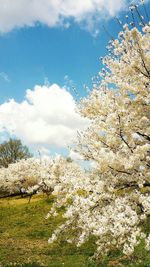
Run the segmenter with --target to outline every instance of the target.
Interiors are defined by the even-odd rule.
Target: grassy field
[[[35,196],[29,205],[27,199],[20,199],[16,197],[3,199],[0,199],[0,267],[10,266],[27,267],[38,267],[42,266],[53,267],[108,267],[119,267],[123,266],[134,267],[150,267],[150,255],[144,250],[143,245],[139,246],[132,257],[128,258],[124,256],[118,251],[112,252],[102,261],[96,262],[91,262],[90,257],[94,251],[94,242],[90,241],[81,248],[77,248],[74,246],[67,243],[64,238],[53,245],[49,245],[47,241],[56,226],[62,222],[61,214],[56,218],[50,218],[46,221],[45,217],[50,208],[54,198],[47,199],[42,196]],[[148,224],[144,226],[148,232]]]

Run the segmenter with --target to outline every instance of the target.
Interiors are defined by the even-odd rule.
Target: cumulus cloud
[[[59,87],[56,83],[48,87],[47,85],[42,86],[36,85],[33,90],[28,89],[26,92],[26,97],[24,101],[18,104],[14,99],[12,99],[0,105],[0,133],[2,134],[5,132],[10,133],[10,135],[14,135],[20,139],[27,144],[29,144],[41,146],[46,145],[53,146],[61,148],[66,147],[71,144],[74,140],[76,136],[77,130],[82,130],[88,125],[88,121],[80,116],[76,111],[76,105],[74,100],[71,94],[64,88]]]
[[[102,18],[111,17],[117,14],[126,7],[129,1],[125,0],[77,0],[76,1],[70,0],[15,0],[0,0],[0,32],[3,33],[10,31],[15,28],[18,28],[26,26],[33,26],[39,23],[45,24],[50,27],[61,25],[68,27],[71,18],[76,22],[85,26],[88,30],[92,32],[95,28],[95,26]]]

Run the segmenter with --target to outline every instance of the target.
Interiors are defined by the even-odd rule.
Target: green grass
[[[63,221],[61,214],[56,218],[50,218],[46,221],[45,217],[51,206],[53,201],[52,197],[48,200],[42,196],[34,196],[29,205],[27,199],[20,199],[16,197],[4,199],[0,199],[0,267],[10,266],[25,267],[40,267],[44,266],[51,267],[62,267],[60,266],[69,267],[119,267],[123,266],[134,267],[150,267],[150,256],[144,249],[142,244],[137,248],[133,256],[130,258],[125,257],[119,251],[111,252],[102,262],[91,262],[89,258],[93,254],[95,245],[92,239],[80,248],[74,246],[69,244],[65,241],[65,236],[56,243],[49,245],[47,241],[51,235],[56,226],[62,223]],[[148,225],[143,226],[148,230]]]

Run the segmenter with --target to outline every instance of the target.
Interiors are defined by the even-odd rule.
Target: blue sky
[[[35,106],[38,100],[26,98],[27,90],[39,92],[38,97],[42,94],[42,90],[49,90],[53,84],[57,84],[61,88],[65,85],[70,87],[71,92],[74,97],[72,86],[76,87],[80,96],[84,96],[85,92],[83,88],[84,84],[92,88],[91,78],[98,73],[101,67],[100,57],[106,55],[106,46],[109,40],[109,37],[104,30],[102,25],[105,25],[106,29],[115,37],[121,29],[113,17],[117,15],[121,20],[125,21],[125,14],[128,14],[127,7],[130,1],[116,0],[117,1],[107,0],[108,7],[104,5],[104,1],[98,0],[94,1],[102,6],[96,8],[93,0],[88,0],[89,5],[80,5],[81,1],[76,1],[76,7],[69,4],[70,0],[65,0],[66,5],[62,7],[60,0],[56,1],[59,5],[50,6],[52,1],[48,0],[38,2],[38,8],[35,0],[32,0],[33,6],[28,7],[29,0],[20,0],[21,5],[17,6],[17,1],[1,0],[0,23],[0,117],[3,122],[0,127],[1,136],[4,136],[4,127],[9,132],[8,137],[12,134],[12,129],[7,128],[6,117],[4,121],[6,115],[8,123],[11,116],[11,107],[13,110],[21,107],[21,113],[23,108],[19,105],[25,101]],[[31,140],[20,130],[14,131],[15,136],[20,138],[31,147],[35,144],[36,149],[40,147],[54,151],[59,151],[59,145],[57,146],[46,137],[40,141],[40,138],[36,140]],[[11,118],[11,124],[17,128],[17,122]],[[15,104],[10,104],[9,99],[14,99]],[[50,9],[47,16],[47,8],[53,8],[51,13]],[[64,144],[60,149],[63,150],[66,148]],[[35,88],[36,85],[41,85],[39,89]],[[70,97],[70,101],[74,104],[74,100]],[[78,126],[83,123],[78,121]],[[10,113],[5,112],[6,108]],[[48,15],[52,17],[50,21]],[[45,83],[45,89],[42,87]],[[150,6],[148,3],[147,10]],[[59,119],[57,124],[60,125]],[[43,8],[40,13],[41,6]],[[52,111],[57,112],[57,109]]]
[[[100,35],[95,38],[88,32],[82,29],[73,22],[68,29],[58,28],[50,28],[40,25],[36,27],[19,29],[20,30],[15,30],[0,37],[0,72],[7,73],[9,81],[7,81],[1,77],[0,80],[0,102],[2,103],[10,98],[14,98],[18,101],[21,101],[24,97],[25,90],[28,88],[32,88],[36,84],[43,84],[46,77],[49,80],[50,84],[57,83],[61,85],[65,83],[64,77],[67,75],[74,83],[78,90],[82,93],[84,84],[88,85],[91,84],[91,78],[99,72],[101,62],[98,57],[105,55],[106,51],[105,47],[109,39],[109,38],[102,28]],[[119,29],[117,23],[112,20],[105,23],[111,32],[115,34]]]
[[[2,103],[10,98],[14,98],[18,101],[20,101],[24,98],[25,90],[28,88],[32,88],[36,84],[43,84],[45,78],[48,78],[50,84],[57,83],[63,86],[64,82],[64,78],[67,74],[71,80],[73,80],[75,85],[82,95],[83,88],[83,84],[90,85],[92,76],[96,75],[101,67],[99,59],[102,56],[106,54],[106,47],[109,37],[103,29],[102,24],[104,24],[107,29],[116,36],[120,29],[118,24],[115,22],[114,18],[108,17],[108,21],[104,20],[100,21],[98,26],[99,34],[96,38],[89,31],[84,29],[72,20],[70,23],[70,27],[66,29],[62,26],[49,27],[38,23],[38,25],[34,27],[22,27],[19,29],[14,28],[13,30],[5,33],[0,36],[0,72],[7,73],[9,81],[7,81],[1,77],[0,80],[0,102]]]

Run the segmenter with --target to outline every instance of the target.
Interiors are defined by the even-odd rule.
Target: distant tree
[[[68,163],[74,162],[73,161],[71,157],[67,157],[66,160]]]
[[[22,144],[20,139],[9,139],[9,141],[5,141],[4,143],[0,144],[0,167],[5,167],[7,168],[9,164],[14,163],[22,159],[26,159],[32,157],[32,155],[29,151],[28,147]]]

